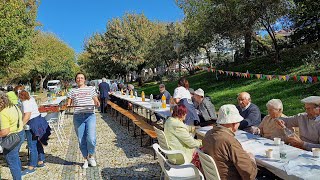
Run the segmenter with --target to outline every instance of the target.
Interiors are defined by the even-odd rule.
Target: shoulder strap
[[[17,128],[21,127],[20,126],[20,120],[19,111],[16,105],[13,106],[16,108],[18,115],[18,121]]]

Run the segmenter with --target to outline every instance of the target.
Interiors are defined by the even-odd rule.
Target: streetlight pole
[[[176,42],[174,46],[174,51],[177,53],[179,66],[179,79],[181,76],[181,67],[180,56],[180,52],[182,44],[178,42]]]

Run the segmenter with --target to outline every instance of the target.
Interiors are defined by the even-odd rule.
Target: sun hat
[[[204,91],[200,88],[198,89],[193,93],[198,95],[204,97]]]
[[[238,110],[235,105],[231,104],[228,104],[221,106],[218,113],[217,124],[228,124],[237,123],[243,120],[244,118],[240,115]]]
[[[302,99],[301,102],[307,104],[311,104],[320,105],[320,96],[309,96],[309,97]]]

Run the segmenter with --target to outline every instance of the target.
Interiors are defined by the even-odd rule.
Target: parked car
[[[57,92],[61,90],[61,81],[59,80],[49,80],[47,83],[47,87],[49,91],[53,91]]]

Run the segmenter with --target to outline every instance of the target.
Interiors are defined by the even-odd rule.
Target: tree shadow
[[[138,137],[134,138],[133,135],[133,129],[131,125],[129,133],[126,126],[122,126],[119,121],[112,117],[108,114],[104,113],[106,114],[102,114],[101,118],[103,119],[116,135],[116,140],[114,140],[114,145],[120,148],[121,148],[126,155],[127,158],[140,157],[140,156],[145,154],[149,154],[153,156],[153,151],[151,147],[152,146],[145,146],[144,148],[140,147],[140,139],[139,132],[136,133]],[[148,144],[149,142],[149,136],[145,135],[143,137],[143,142]],[[137,132],[138,128],[136,128]]]
[[[82,164],[78,162],[70,161],[68,161],[59,157],[55,156],[51,154],[46,154],[46,163],[56,164],[65,165],[77,165],[81,166]]]
[[[101,170],[101,173],[102,179],[119,180],[143,180],[156,179],[160,179],[161,169],[158,163],[145,163],[143,164],[139,164],[131,166],[123,167],[111,168],[105,168]]]

